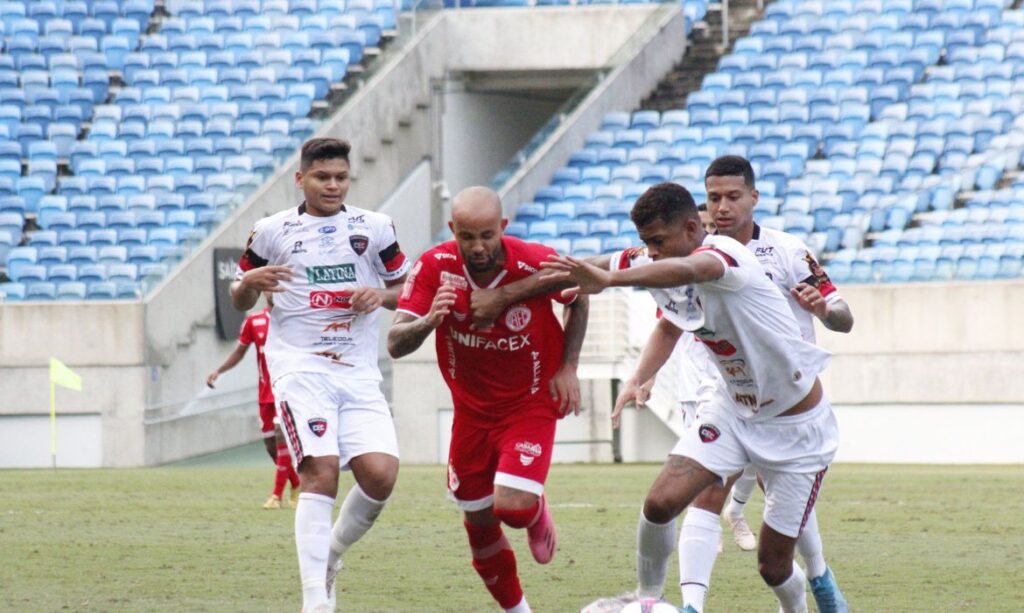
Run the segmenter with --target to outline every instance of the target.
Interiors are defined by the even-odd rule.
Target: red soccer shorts
[[[264,438],[274,437],[276,410],[275,403],[271,402],[272,403],[259,403],[259,411],[261,422],[261,432]]]
[[[550,466],[557,421],[554,415],[548,416],[529,415],[521,417],[512,416],[505,421],[487,425],[474,420],[460,419],[456,408],[449,455],[448,480],[449,495],[462,511],[475,511],[485,509],[493,504],[494,484],[541,495]]]

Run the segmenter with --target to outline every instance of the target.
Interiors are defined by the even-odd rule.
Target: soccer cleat
[[[281,499],[277,496],[271,495],[263,505],[262,509],[272,510],[281,509]]]
[[[545,497],[541,497],[542,508],[540,517],[531,527],[527,528],[528,541],[532,555],[539,564],[548,564],[552,559],[556,549],[556,533],[554,523]]]
[[[295,509],[297,506],[300,492],[298,488],[293,487],[290,492],[289,505],[290,509]]]
[[[825,573],[819,577],[813,578],[809,581],[811,587],[812,593],[820,613],[848,613],[848,605],[832,573],[831,569],[827,567]]]
[[[335,588],[336,578],[343,566],[343,563],[340,556],[334,564],[328,564],[326,576],[326,590],[330,607],[329,611],[335,611],[337,594]]]
[[[744,516],[742,515],[736,518],[727,515],[727,520],[730,525],[736,543],[742,551],[753,551],[756,547],[756,539],[749,526]]]
[[[637,601],[637,596],[635,592],[629,592],[617,596],[601,598],[587,605],[581,609],[580,613],[620,613],[624,607],[629,604]]]

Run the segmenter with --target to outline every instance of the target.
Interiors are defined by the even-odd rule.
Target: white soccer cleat
[[[749,526],[744,516],[740,515],[737,519],[727,515],[727,520],[730,525],[736,543],[742,551],[753,551],[756,547],[756,539]]]
[[[629,604],[637,601],[637,596],[635,592],[630,592],[616,596],[608,597],[598,599],[582,608],[580,613],[619,613]]]
[[[326,577],[326,588],[328,599],[329,612],[333,613],[336,608],[337,593],[335,588],[336,578],[343,566],[340,556],[334,565],[328,565]]]
[[[320,604],[310,609],[303,609],[302,613],[334,613],[334,608],[329,604]]]

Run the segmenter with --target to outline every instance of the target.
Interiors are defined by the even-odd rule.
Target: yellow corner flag
[[[50,357],[50,394],[51,448],[51,456],[53,468],[56,469],[56,449],[57,445],[56,428],[56,400],[55,395],[56,385],[77,391],[81,391],[81,377],[56,358]]]

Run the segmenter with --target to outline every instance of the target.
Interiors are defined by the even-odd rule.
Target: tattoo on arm
[[[434,329],[426,324],[426,318],[415,318],[407,313],[398,313],[388,335],[388,351],[392,358],[401,358],[417,350]]]

